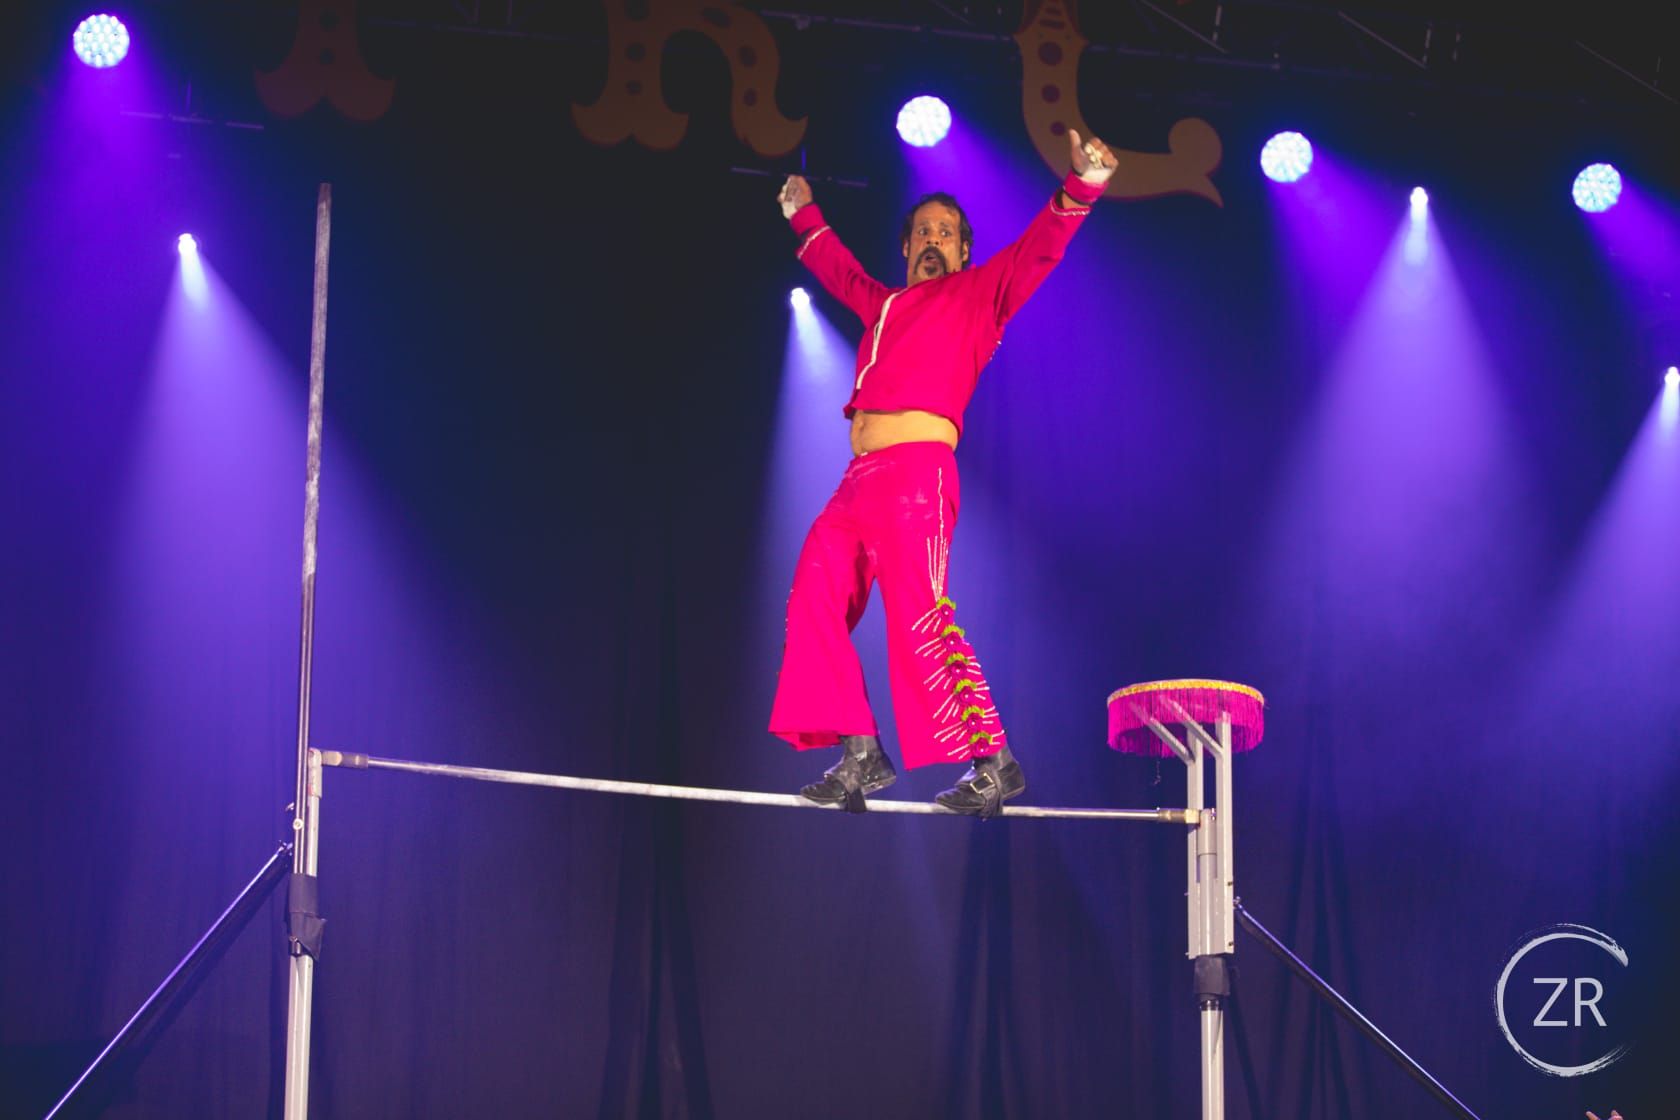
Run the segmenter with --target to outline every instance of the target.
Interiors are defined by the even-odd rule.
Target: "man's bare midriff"
[[[941,442],[955,450],[959,439],[957,427],[947,418],[928,411],[912,409],[897,411],[857,411],[853,416],[850,436],[851,450],[855,456],[882,450],[898,444],[912,442]]]

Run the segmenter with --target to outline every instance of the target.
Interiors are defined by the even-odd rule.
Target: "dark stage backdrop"
[[[845,462],[847,356],[818,362],[799,352],[785,295],[802,277],[767,179],[729,133],[721,62],[678,55],[670,95],[694,120],[675,151],[590,147],[565,111],[600,88],[599,44],[451,43],[447,57],[414,47],[391,115],[359,128],[323,112],[253,133],[116,118],[43,25],[4,107],[0,354],[9,420],[0,456],[6,618],[0,700],[10,794],[0,820],[0,1111],[39,1116],[275,847],[291,796],[310,271],[315,184],[333,182],[335,205],[314,698],[315,745],[400,757],[579,775],[790,791],[827,765],[764,734],[798,538]],[[1236,763],[1239,892],[1247,905],[1485,1118],[1671,1117],[1680,717],[1680,456],[1658,413],[1649,299],[1672,275],[1630,284],[1565,195],[1593,135],[1535,105],[1370,105],[1331,89],[1257,87],[1179,101],[1112,66],[1089,75],[1085,110],[1116,143],[1153,149],[1180,115],[1205,115],[1224,136],[1223,208],[1190,198],[1102,204],[1008,334],[969,411],[953,586],[1040,804],[1181,805],[1179,771],[1104,748],[1104,696],[1141,679],[1212,675],[1267,693],[1266,743]],[[316,1116],[1061,1117],[1198,1115],[1196,1018],[1183,949],[1183,838],[1173,830],[1082,822],[978,822],[688,805],[332,771],[325,784],[312,1107]],[[835,227],[877,276],[898,277],[897,219],[915,191],[943,184],[971,204],[982,259],[1011,239],[1055,185],[1022,131],[1013,56],[928,41],[903,59],[835,61],[858,42],[788,36],[783,111],[807,116],[810,170],[869,184],[815,188]],[[281,903],[261,910],[146,1052],[94,1102],[109,1117],[277,1115],[285,992]],[[1445,1113],[1240,934],[1227,1080],[1234,1118],[1426,1117]],[[1590,1059],[1601,1037],[1634,1044],[1602,1073],[1555,1079],[1526,1064],[1500,1034],[1493,998],[1504,962],[1534,931],[1569,921],[1614,936],[1628,959],[1559,956],[1537,975],[1596,976],[1608,1025],[1559,1031],[1551,1061]],[[1325,157],[1323,209],[1304,208],[1261,180],[1252,153],[1280,123],[1309,125]],[[944,89],[960,119],[947,164],[908,161],[889,123],[906,94]],[[1657,206],[1673,206],[1674,171],[1635,130],[1606,142]],[[182,293],[172,242],[192,229],[210,270],[202,306]],[[1425,260],[1407,260],[1406,192],[1421,180],[1435,195]],[[886,696],[878,606],[858,631],[875,696]],[[890,795],[927,799],[954,774],[914,771]],[[823,294],[814,308],[850,346],[863,328]],[[1548,991],[1519,976],[1525,1024]]]

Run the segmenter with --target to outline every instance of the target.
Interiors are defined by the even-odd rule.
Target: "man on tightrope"
[[[949,811],[991,817],[1026,788],[1021,766],[1012,754],[989,686],[948,594],[950,547],[961,498],[954,452],[961,436],[964,409],[1007,324],[1051,271],[1116,168],[1108,146],[1069,130],[1072,168],[1057,193],[1015,242],[978,267],[969,268],[973,233],[957,199],[942,193],[921,198],[906,217],[900,240],[908,268],[905,287],[889,288],[870,277],[827,225],[803,177],[789,177],[777,200],[800,240],[796,254],[831,294],[858,315],[865,327],[847,407],[853,458],[833,496],[812,525],[799,556],[787,608],[785,648],[769,731],[800,749],[841,745],[842,758],[801,794],[814,801],[864,812],[866,795],[892,784],[897,774],[881,746],[851,634],[877,581],[885,606],[891,691],[903,762],[909,768],[939,762],[967,764],[966,774],[935,800]]]

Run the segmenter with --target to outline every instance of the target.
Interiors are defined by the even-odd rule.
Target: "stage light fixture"
[[[131,38],[120,20],[110,14],[96,14],[83,19],[73,33],[73,46],[75,54],[84,64],[97,69],[112,67],[121,62],[128,52]]]
[[[1671,389],[1680,387],[1680,367],[1670,366],[1667,370],[1664,377],[1665,385]]]
[[[1429,203],[1429,197],[1425,188],[1418,186],[1413,189],[1410,196],[1411,211],[1414,217],[1420,216],[1427,211]]]
[[[944,139],[951,125],[951,115],[948,106],[940,98],[929,95],[922,95],[909,100],[901,109],[897,118],[897,130],[904,142],[917,147],[932,147]]]
[[[1608,163],[1594,163],[1580,171],[1573,181],[1572,193],[1575,203],[1581,210],[1591,213],[1599,213],[1609,209],[1616,204],[1622,189],[1622,180],[1618,170]]]
[[[1276,134],[1266,141],[1260,155],[1261,168],[1267,177],[1279,183],[1292,183],[1303,177],[1310,170],[1313,158],[1313,150],[1311,144],[1303,134],[1293,131],[1284,131]]]
[[[185,295],[190,303],[198,307],[206,307],[209,297],[209,282],[204,263],[200,256],[198,243],[192,233],[182,233],[177,240],[179,259],[178,271]]]
[[[809,307],[811,303],[811,298],[808,292],[802,287],[796,287],[790,291],[789,299],[790,305],[796,310],[803,310]]]

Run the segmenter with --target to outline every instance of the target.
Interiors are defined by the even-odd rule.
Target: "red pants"
[[[904,443],[853,459],[835,492],[810,529],[799,558],[788,603],[785,650],[769,730],[800,749],[834,745],[842,735],[878,734],[850,633],[862,616],[872,584],[879,581],[885,609],[891,689],[903,763],[910,768],[937,762],[965,762],[997,752],[1007,744],[997,710],[971,644],[953,620],[955,605],[947,596],[948,559],[961,496],[954,455],[943,443]]]

